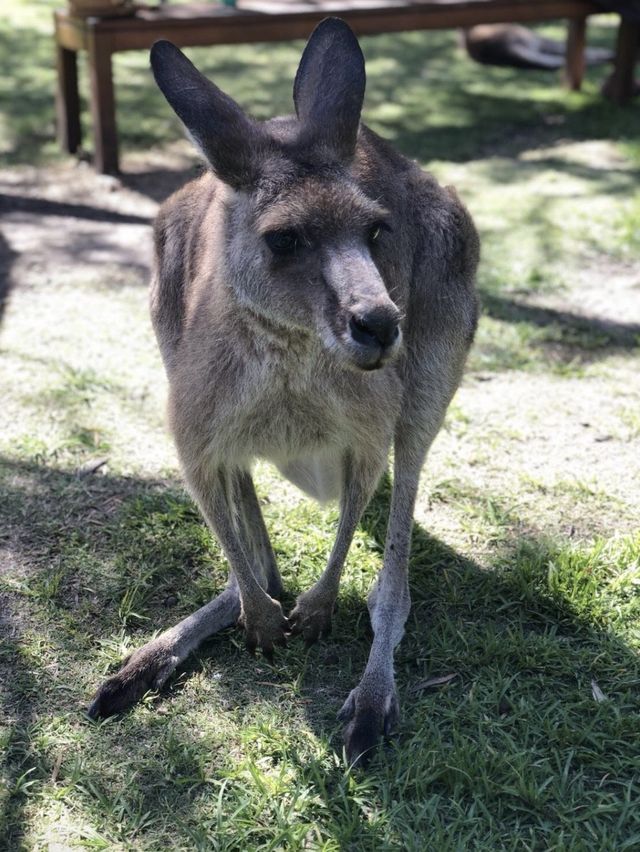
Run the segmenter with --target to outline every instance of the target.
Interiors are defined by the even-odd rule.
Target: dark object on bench
[[[584,70],[584,42],[587,16],[599,10],[590,0],[427,0],[345,0],[343,8],[340,3],[317,0],[290,3],[277,0],[240,0],[236,7],[217,5],[183,5],[140,8],[130,17],[78,19],[63,11],[55,12],[58,76],[58,134],[62,148],[74,154],[81,144],[81,132],[77,72],[77,52],[84,50],[88,52],[95,167],[99,172],[118,172],[118,147],[111,57],[116,52],[137,49],[149,49],[157,39],[169,39],[182,47],[276,41],[307,37],[315,25],[329,14],[339,15],[360,35],[417,30],[469,27],[479,24],[513,22],[522,23],[558,19],[569,19],[566,64],[566,82],[573,90],[580,87]],[[626,80],[628,55],[624,53],[621,60],[621,76]]]
[[[468,54],[472,59],[481,64],[526,69],[549,70],[557,70],[563,67],[566,61],[566,44],[543,37],[528,28],[514,24],[498,24],[496,25],[480,25],[463,30],[464,43]],[[605,49],[587,47],[584,52],[584,58],[587,65],[603,64],[612,61],[614,57],[613,52]]]

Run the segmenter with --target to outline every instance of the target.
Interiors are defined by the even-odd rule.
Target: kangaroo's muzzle
[[[377,369],[387,363],[396,355],[401,342],[400,315],[395,305],[389,301],[388,303],[371,305],[358,304],[352,310],[348,323],[349,346],[356,365],[365,370]]]

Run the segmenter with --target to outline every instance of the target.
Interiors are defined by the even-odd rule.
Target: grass
[[[350,771],[344,762],[335,714],[365,665],[369,645],[366,594],[381,563],[390,486],[386,479],[367,511],[350,552],[332,636],[308,650],[295,641],[270,665],[247,654],[238,630],[214,636],[183,666],[160,695],[150,694],[128,714],[95,724],[83,714],[94,688],[127,653],[206,602],[225,585],[226,562],[182,487],[173,449],[163,426],[164,377],[147,316],[145,243],[156,202],[192,168],[177,124],[150,85],[145,56],[135,53],[116,57],[119,124],[129,173],[115,189],[60,156],[53,141],[51,2],[11,3],[0,14],[0,148],[6,164],[0,182],[9,199],[0,248],[14,287],[0,327],[0,843],[0,849],[215,850],[631,850],[639,847],[640,611],[638,309],[640,113],[603,103],[597,92],[602,70],[590,70],[583,93],[567,94],[544,74],[477,68],[463,58],[452,33],[403,34],[363,40],[368,66],[367,122],[458,188],[478,223],[484,245],[479,283],[485,311],[464,381],[430,455],[418,502],[411,561],[412,611],[395,661],[403,715],[400,728],[366,773]],[[256,482],[286,587],[286,606],[320,574],[333,539],[337,509],[312,505],[260,463]],[[287,110],[300,44],[191,51],[211,76],[259,117]],[[606,17],[589,27],[594,43],[612,43],[612,22]]]

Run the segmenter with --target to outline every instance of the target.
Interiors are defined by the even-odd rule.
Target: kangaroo
[[[250,650],[259,647],[267,658],[293,633],[311,643],[329,632],[343,565],[357,524],[394,450],[394,480],[383,567],[367,600],[374,636],[367,668],[339,711],[349,762],[365,762],[381,735],[391,730],[400,716],[392,662],[410,607],[408,568],[413,511],[421,468],[460,379],[478,319],[474,280],[480,245],[471,219],[452,188],[445,188],[359,122],[365,89],[364,59],[355,35],[343,21],[330,17],[317,26],[304,50],[294,83],[295,115],[257,123],[210,81],[169,41],[156,42],[150,59],[157,84],[211,167],[164,203],[155,223],[156,264],[150,297],[153,323],[169,381],[169,421],[188,488],[222,546],[230,566],[229,583],[218,597],[137,651],[99,689],[88,711],[94,718],[120,712],[152,688],[160,688],[172,672],[207,636],[240,622]],[[313,587],[301,594],[287,619],[278,600],[283,587],[250,473],[255,458],[269,459],[290,480],[318,499],[338,498],[340,509],[336,538],[324,571]]]
[[[544,37],[525,27],[513,24],[485,24],[463,29],[462,34],[464,44],[470,58],[481,64],[527,69],[554,70],[563,68],[566,62],[566,47],[563,43]],[[604,64],[612,61],[614,57],[613,51],[595,47],[586,47],[584,53],[586,65]]]

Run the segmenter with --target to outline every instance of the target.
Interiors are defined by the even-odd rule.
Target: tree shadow
[[[153,220],[149,217],[135,215],[84,204],[56,201],[44,198],[31,197],[11,194],[7,195],[0,193],[0,214],[7,214],[18,213],[37,216],[56,216],[112,224],[139,225],[150,225]]]
[[[160,203],[164,201],[172,194],[189,181],[198,177],[206,167],[202,162],[197,162],[187,168],[181,169],[152,169],[141,172],[124,172],[119,177],[120,182],[129,189]]]
[[[640,345],[640,323],[634,322],[624,323],[593,316],[577,314],[571,311],[559,310],[532,305],[511,297],[484,292],[482,296],[483,311],[493,318],[514,324],[524,323],[534,325],[540,328],[557,327],[560,331],[560,338],[565,341],[571,350],[571,357],[575,356],[576,350],[581,350],[585,358],[593,358],[606,349],[610,355],[612,351],[636,350]]]

